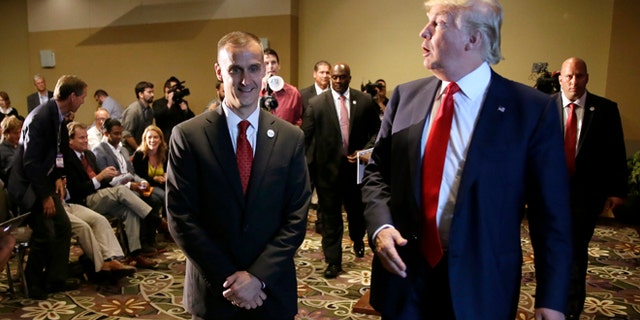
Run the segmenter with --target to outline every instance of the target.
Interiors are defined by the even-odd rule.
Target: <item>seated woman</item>
[[[20,138],[22,125],[23,122],[14,115],[5,117],[0,123],[0,127],[2,132],[2,141],[0,144],[0,179],[6,184],[8,175],[7,174]]]
[[[143,133],[141,144],[134,153],[132,161],[134,168],[134,172],[144,180],[149,181],[150,185],[154,187],[153,194],[160,193],[164,200],[165,178],[165,169],[167,165],[167,146],[164,140],[163,134],[160,128],[154,125],[149,125]],[[166,211],[163,207],[162,216],[166,219]]]
[[[0,91],[0,121],[2,121],[5,117],[12,116],[12,115],[17,117],[19,115],[18,114],[17,110],[11,107],[11,102],[9,96],[6,92],[2,91]]]

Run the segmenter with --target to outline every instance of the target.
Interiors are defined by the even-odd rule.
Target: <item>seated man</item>
[[[94,125],[87,130],[88,136],[89,149],[92,149],[102,142],[103,136],[104,124],[106,120],[110,117],[109,113],[105,108],[99,107],[95,112]]]
[[[104,123],[103,128],[104,140],[94,148],[93,152],[96,157],[96,164],[99,172],[110,166],[117,169],[119,173],[117,177],[105,179],[111,186],[124,185],[134,191],[139,190],[141,185],[149,185],[149,183],[134,172],[134,168],[128,150],[120,144],[122,138],[123,128],[120,121],[116,119],[107,119]],[[154,188],[149,196],[144,196],[140,193],[144,201],[152,207],[155,214],[144,220],[142,227],[145,233],[145,238],[150,242],[142,243],[143,247],[156,247],[155,238],[155,234],[160,224],[160,213],[164,205],[164,191],[158,188]]]
[[[152,213],[152,208],[143,201],[131,190],[123,185],[112,187],[105,181],[118,175],[118,171],[113,167],[108,167],[97,173],[95,155],[87,149],[88,145],[86,126],[78,122],[72,122],[67,125],[69,136],[69,144],[70,148],[64,151],[65,171],[67,175],[67,188],[69,192],[69,202],[83,205],[106,216],[113,216],[123,219],[132,261],[136,262],[136,266],[152,268],[157,266],[157,262],[142,256],[143,250],[141,243],[146,242],[141,237],[140,222]],[[145,248],[145,253],[155,253],[155,248]]]
[[[113,231],[109,222],[105,217],[94,211],[84,206],[72,203],[65,203],[64,206],[71,223],[72,233],[78,237],[79,244],[89,259],[94,262],[95,272],[105,271],[113,273],[118,276],[127,276],[135,273],[135,268],[123,264],[118,260],[124,257],[123,251]]]

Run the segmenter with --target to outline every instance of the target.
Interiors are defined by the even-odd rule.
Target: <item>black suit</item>
[[[27,96],[27,103],[28,113],[30,113],[34,109],[41,104],[40,101],[39,94],[40,93],[36,92]],[[53,97],[53,92],[51,91],[47,91],[50,101]]]
[[[587,92],[584,113],[577,147],[575,163],[575,173],[570,179],[572,221],[573,225],[574,259],[574,265],[572,273],[572,284],[570,292],[569,314],[579,314],[583,308],[585,296],[585,280],[588,264],[588,245],[593,235],[597,219],[604,207],[606,199],[610,197],[625,198],[627,190],[627,177],[626,154],[620,115],[616,103],[610,100]],[[562,95],[559,93],[553,96],[557,102],[560,118],[563,119],[563,108]],[[561,127],[564,133],[565,121],[561,121]]]
[[[296,274],[293,257],[304,238],[310,193],[304,155],[304,138],[300,129],[265,111],[260,109],[252,170],[246,196],[243,192],[236,158],[223,107],[210,111],[175,126],[171,137],[166,188],[168,219],[171,234],[188,258],[184,287],[183,305],[192,315],[206,319],[292,319],[297,311]],[[262,306],[252,310],[245,310],[234,306],[222,296],[225,278],[243,269],[264,282],[267,298]]]
[[[343,203],[347,213],[349,225],[349,234],[353,241],[362,241],[365,233],[365,229],[363,213],[364,207],[361,199],[360,186],[356,184],[357,167],[355,163],[348,162],[342,143],[342,135],[338,116],[332,94],[332,89],[311,99],[301,127],[305,133],[306,146],[312,150],[311,161],[316,169],[314,181],[318,195],[318,210],[322,212],[323,226],[323,235],[322,242],[326,263],[341,265],[342,251],[341,241],[343,232],[342,211]],[[353,89],[349,89],[350,100],[348,104],[350,109],[349,124],[349,147],[348,154],[352,154],[356,151],[372,147],[380,126],[380,121],[377,109],[370,96]]]
[[[25,274],[32,295],[42,294],[45,290],[58,291],[66,280],[71,230],[69,219],[61,203],[60,198],[56,193],[55,182],[62,174],[62,168],[56,168],[56,156],[59,150],[63,150],[68,147],[68,132],[61,122],[59,109],[55,100],[51,100],[35,108],[25,119],[19,148],[16,154],[10,175],[8,188],[11,195],[22,203],[23,210],[30,210],[32,214],[29,223],[33,231],[30,242],[30,252]],[[57,212],[51,217],[44,217],[43,212],[43,200],[52,196]]]

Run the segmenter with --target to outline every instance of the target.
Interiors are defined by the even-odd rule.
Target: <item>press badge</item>
[[[59,168],[64,168],[64,164],[63,155],[60,153],[59,152],[56,156],[56,167]]]

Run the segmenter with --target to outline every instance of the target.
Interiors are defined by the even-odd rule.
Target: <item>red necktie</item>
[[[339,99],[340,101],[340,126],[342,135],[343,143],[343,147],[345,151],[345,154],[349,154],[348,150],[349,138],[349,119],[347,107],[345,101],[346,99],[344,95],[340,95]]]
[[[236,148],[237,148],[236,153],[238,167],[240,174],[241,181],[244,193],[246,194],[246,192],[250,177],[253,158],[253,153],[252,148],[247,138],[246,131],[250,124],[248,120],[242,120],[238,125],[238,134]]]
[[[564,145],[566,160],[567,168],[571,177],[575,172],[575,163],[577,140],[577,118],[575,110],[577,106],[573,103],[569,103],[570,112],[567,118],[566,124]]]
[[[96,174],[89,164],[85,157],[83,153],[82,152],[80,158],[83,167],[87,173],[90,179],[93,179],[96,175]]]
[[[453,95],[461,89],[458,86],[455,82],[451,82],[444,91],[442,102],[434,120],[432,122],[425,149],[422,165],[422,195],[424,215],[423,224],[423,237],[421,237],[421,250],[423,255],[431,267],[435,267],[442,257],[443,252],[438,229],[436,215],[446,153],[450,135],[451,126],[454,110],[454,102]]]

